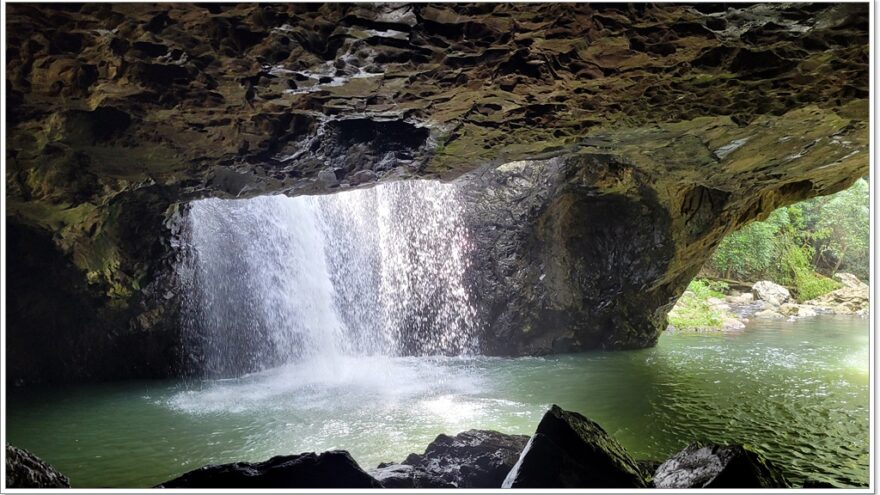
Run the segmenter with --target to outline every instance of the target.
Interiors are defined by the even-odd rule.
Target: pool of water
[[[869,473],[869,334],[867,318],[822,317],[795,322],[777,321],[753,322],[741,333],[720,335],[664,334],[655,348],[622,352],[596,352],[538,358],[377,358],[341,359],[284,367],[239,379],[201,382],[154,381],[8,391],[7,441],[35,453],[69,476],[74,487],[149,487],[204,464],[263,459],[279,454],[346,448],[365,469],[384,461],[401,461],[409,452],[422,452],[438,433],[452,434],[473,428],[531,435],[543,412],[553,403],[595,419],[638,459],[662,459],[696,440],[750,444],[777,464],[796,482],[808,477],[842,486],[867,485]]]

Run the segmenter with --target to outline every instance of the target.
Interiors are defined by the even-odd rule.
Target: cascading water
[[[476,350],[476,316],[464,279],[468,261],[468,238],[454,186],[430,181],[406,181],[324,196],[303,197],[269,196],[243,200],[206,199],[192,203],[188,216],[188,254],[181,272],[188,292],[183,312],[190,347],[202,370],[212,376],[233,376],[286,363],[307,362],[333,367],[335,359],[345,356],[467,354]]]

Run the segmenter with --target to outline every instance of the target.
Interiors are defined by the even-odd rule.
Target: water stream
[[[694,440],[749,443],[775,461],[795,481],[811,478],[842,485],[867,484],[869,459],[868,321],[860,318],[824,317],[794,322],[778,321],[753,322],[743,333],[727,335],[663,335],[656,348],[619,352],[594,352],[538,358],[351,356],[333,372],[318,374],[305,363],[278,367],[241,378],[199,381],[128,382],[49,389],[10,389],[6,430],[11,443],[31,450],[68,475],[77,487],[149,486],[209,463],[264,460],[273,455],[340,448],[348,450],[365,469],[384,461],[401,461],[411,452],[421,452],[436,435],[481,427],[510,433],[531,434],[544,411],[554,402],[595,419],[637,458],[663,458]]]

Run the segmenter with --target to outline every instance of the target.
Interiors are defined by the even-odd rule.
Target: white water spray
[[[207,199],[194,202],[188,214],[190,252],[183,270],[190,293],[184,304],[184,316],[190,344],[207,374],[231,376],[287,363],[308,363],[331,370],[344,357],[372,355],[406,355],[467,354],[476,350],[476,315],[464,280],[469,254],[468,237],[454,186],[430,181],[407,181],[325,196],[303,197],[268,196],[244,200]]]

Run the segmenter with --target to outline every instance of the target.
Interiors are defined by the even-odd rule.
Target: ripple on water
[[[420,452],[440,433],[452,434],[474,428],[529,435],[552,402],[597,420],[637,458],[662,459],[693,441],[751,444],[784,470],[795,483],[808,478],[844,486],[868,482],[868,340],[865,320],[818,319],[787,324],[785,332],[775,331],[778,323],[754,324],[737,336],[662,336],[658,347],[638,351],[521,358],[351,358],[281,367],[238,379],[185,383],[121,383],[10,395],[7,411],[8,441],[33,451],[70,476],[76,487],[150,486],[205,464],[265,459],[273,455],[344,448],[365,468],[386,461],[400,461],[412,452]]]

